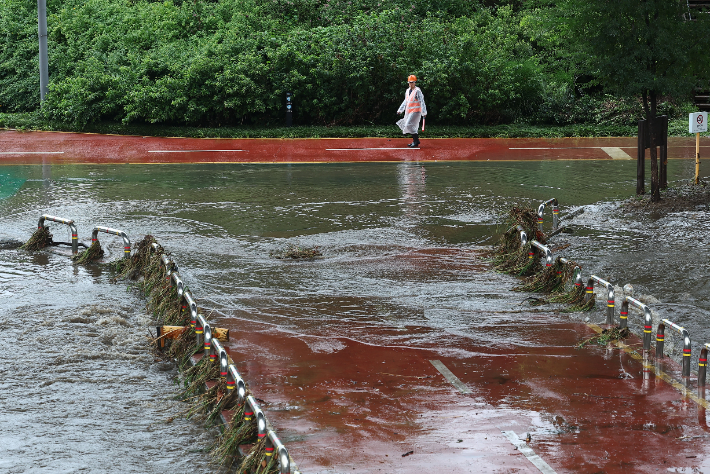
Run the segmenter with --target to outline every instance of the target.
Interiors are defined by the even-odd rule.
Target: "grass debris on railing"
[[[84,264],[96,262],[104,256],[104,252],[98,240],[95,240],[89,247],[83,251],[72,257],[72,259],[75,263]]]
[[[581,349],[590,344],[596,344],[601,346],[605,346],[610,343],[628,338],[630,336],[630,332],[628,328],[621,329],[617,327],[604,329],[603,328],[602,332],[580,342],[575,346],[577,349]]]
[[[494,250],[492,262],[497,271],[520,276],[528,276],[540,271],[539,257],[528,258],[531,247],[530,242],[533,238],[544,245],[544,235],[537,230],[537,213],[531,208],[513,207],[510,211],[505,223],[506,230],[503,234]],[[520,240],[520,233],[517,228],[518,224],[522,227],[528,237],[528,243],[523,247]]]
[[[311,260],[321,256],[322,254],[317,246],[311,247],[302,247],[291,244],[284,249],[277,252],[270,252],[270,256],[274,258],[281,259],[307,260]]]
[[[49,230],[49,226],[39,227],[32,235],[29,240],[19,247],[20,249],[33,251],[42,249],[52,244],[52,235]]]
[[[129,258],[117,260],[111,264],[114,270],[117,274],[114,280],[121,279],[126,279],[135,280],[141,276],[145,276],[146,269],[149,268],[155,254],[152,250],[152,245],[157,242],[152,235],[146,235],[141,241],[133,245],[134,252]],[[159,255],[157,261],[160,262]]]

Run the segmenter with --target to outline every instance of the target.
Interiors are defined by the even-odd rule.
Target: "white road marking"
[[[149,150],[148,153],[185,153],[206,152],[242,152],[247,150],[235,149],[225,149],[221,150]]]
[[[536,467],[544,474],[556,474],[554,470],[529,447],[526,442],[522,440],[512,431],[502,431],[503,435],[509,439],[513,445],[517,447],[520,452]]]
[[[32,152],[26,151],[13,151],[11,152],[0,152],[0,155],[16,155],[37,154],[62,154],[65,152],[61,151],[36,151]]]
[[[470,389],[448,369],[441,361],[437,360],[430,360],[430,362],[444,377],[448,381],[458,389],[462,393],[472,393]]]
[[[510,147],[509,150],[547,150],[570,149],[599,149],[603,147],[524,147],[518,148]]]
[[[388,148],[382,147],[378,147],[376,148],[350,148],[330,149],[326,149],[326,151],[352,151],[375,150],[418,150],[421,149],[417,147],[415,148],[410,148],[396,147]]]
[[[619,147],[602,147],[601,149],[606,153],[613,159],[618,160],[632,160],[633,158]]]

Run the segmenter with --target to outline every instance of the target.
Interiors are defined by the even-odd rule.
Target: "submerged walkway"
[[[452,335],[445,345],[432,345],[421,327],[360,328],[341,322],[342,331],[377,336],[376,331],[397,332],[397,345],[367,344],[355,337],[306,336],[250,321],[246,314],[231,314],[219,323],[231,330],[230,352],[254,392],[264,399],[269,418],[304,473],[419,473],[427,471],[485,473],[587,473],[710,472],[710,448],[705,399],[690,382],[681,383],[677,365],[665,358],[651,368],[640,360],[640,340],[627,340],[628,348],[590,346],[579,351],[574,345],[594,334],[594,328],[556,313],[523,312],[496,315],[480,332],[498,337],[459,337]],[[420,150],[406,148],[407,139],[227,140],[107,136],[65,133],[1,131],[0,136],[0,164],[258,163],[463,160],[634,159],[636,138],[576,139],[425,139]],[[672,139],[668,158],[695,158],[694,139]],[[489,270],[481,259],[470,259],[468,272],[484,275]],[[330,313],[337,316],[339,308],[334,306]],[[706,151],[710,140],[702,139]]]
[[[310,139],[219,139],[169,138],[49,132],[28,132],[8,130],[0,132],[0,164],[81,163],[299,163],[344,162],[454,161],[591,159],[630,160],[636,157],[636,138],[488,139],[423,139],[420,148],[411,149],[406,146],[411,140],[406,138]],[[683,138],[669,138],[668,159],[695,158],[695,137]],[[710,139],[704,136],[701,140],[701,157],[710,151]]]

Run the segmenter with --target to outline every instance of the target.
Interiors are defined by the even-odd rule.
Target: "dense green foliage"
[[[579,57],[565,41],[563,27],[549,27],[552,7],[521,1],[479,3],[468,0],[179,0],[161,2],[142,0],[48,0],[50,89],[41,111],[47,121],[68,123],[77,128],[104,121],[209,126],[267,126],[283,123],[286,90],[294,94],[296,123],[307,125],[364,125],[393,124],[410,73],[418,75],[431,118],[441,125],[478,125],[521,122],[562,125],[584,123],[629,127],[641,116],[640,101],[597,92],[593,94],[579,86]],[[36,2],[29,0],[1,0],[0,5],[0,112],[30,112],[40,109]],[[685,113],[682,92],[678,99],[661,105],[661,112]]]

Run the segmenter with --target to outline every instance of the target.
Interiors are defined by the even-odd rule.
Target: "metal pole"
[[[694,184],[698,184],[700,181],[700,133],[696,133],[695,136],[695,178],[693,181]]]
[[[39,59],[40,81],[40,93],[41,101],[44,101],[48,88],[48,63],[47,40],[46,0],[37,0],[38,10],[38,25],[39,47]]]

